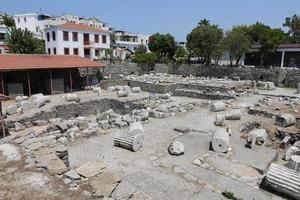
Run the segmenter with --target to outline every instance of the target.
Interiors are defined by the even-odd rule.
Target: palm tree
[[[203,19],[199,21],[201,22],[198,23],[198,26],[205,26],[210,25],[210,21],[207,19]]]

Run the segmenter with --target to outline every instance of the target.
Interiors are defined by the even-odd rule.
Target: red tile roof
[[[25,54],[2,54],[0,57],[0,70],[12,70],[35,69],[45,69],[68,68],[84,68],[89,67],[93,68],[104,67],[104,65],[98,62],[93,61],[82,57],[70,55],[59,55]]]
[[[81,24],[69,23],[64,23],[66,24],[61,24],[54,27],[57,27],[62,29],[66,29],[81,30],[85,31],[98,32],[108,32],[110,31],[106,30],[103,29],[90,26]]]

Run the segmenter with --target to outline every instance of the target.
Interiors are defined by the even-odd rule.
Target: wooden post
[[[31,91],[30,78],[29,73],[30,72],[26,71],[27,72],[27,76],[28,88],[29,96],[31,96]]]
[[[86,78],[87,84],[87,88],[89,85],[89,77],[88,73],[89,71],[87,67],[86,69],[87,77]]]
[[[70,88],[70,89],[71,94],[73,90],[72,81],[72,72],[70,68],[69,70],[69,74]]]
[[[0,115],[2,128],[3,136],[4,137],[6,137],[5,129],[5,125],[2,109],[2,101],[0,101],[0,113],[1,117]]]
[[[53,84],[52,75],[52,71],[50,68],[50,84],[51,96],[53,93]]]
[[[3,72],[1,72],[1,84],[2,90],[2,94],[5,95],[5,89],[4,85]]]

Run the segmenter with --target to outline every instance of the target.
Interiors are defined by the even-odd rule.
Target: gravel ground
[[[168,199],[172,200],[193,199],[222,199],[221,191],[228,190],[233,192],[237,197],[245,199],[276,199],[277,197],[256,187],[250,186],[242,182],[217,173],[211,170],[206,169],[193,165],[192,161],[196,158],[208,152],[211,134],[202,132],[200,130],[210,130],[214,127],[213,124],[215,113],[208,111],[208,108],[201,108],[187,113],[180,113],[173,117],[162,119],[151,119],[150,122],[144,125],[145,135],[144,145],[141,151],[136,152],[132,152],[113,146],[113,137],[119,130],[111,130],[92,138],[79,140],[69,145],[69,152],[71,167],[76,167],[89,161],[96,160],[104,161],[105,164],[121,177],[125,180],[149,194],[155,199]],[[174,140],[182,141],[185,145],[185,153],[183,156],[175,157],[170,156],[167,151],[167,145]],[[238,121],[231,124],[234,133],[231,139],[234,151],[244,148],[245,141],[241,139],[238,133],[239,126],[242,122]],[[245,107],[256,102],[259,96],[242,97],[237,103]],[[172,129],[178,126],[186,126],[192,129],[198,130],[201,132],[193,132],[183,136]],[[195,101],[202,102],[201,100],[187,98],[173,97],[174,103],[195,102]],[[244,113],[243,121],[247,121],[256,117]],[[254,161],[259,163],[260,157],[255,157]],[[266,120],[261,117],[257,117],[257,120]]]

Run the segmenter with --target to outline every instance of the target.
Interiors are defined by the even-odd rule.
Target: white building
[[[114,32],[113,30],[114,38],[113,46],[114,48],[114,56],[117,57],[118,57],[124,60],[128,54],[129,55],[134,54],[137,47],[141,45],[145,45],[146,46],[148,51],[149,51],[148,47],[149,39],[150,36],[141,34],[133,34],[126,31],[122,31],[116,30]]]
[[[8,46],[4,43],[5,35],[6,35],[8,30],[6,26],[2,25],[0,25],[0,54],[4,54],[4,53],[8,52]]]
[[[77,55],[88,58],[93,59],[99,59],[106,56],[107,50],[111,49],[110,48],[110,31],[102,29],[85,25],[72,23],[60,24],[62,25],[53,26],[45,30],[45,34],[46,50],[48,54],[69,55]]]
[[[55,26],[60,24],[69,23],[73,23],[86,25],[104,29],[107,30],[109,28],[105,27],[105,23],[100,20],[96,18],[86,18],[80,17],[75,15],[67,14],[60,16],[51,16],[46,14],[30,13],[26,13],[24,14],[20,14],[14,15],[14,19],[16,24],[16,28],[27,29],[32,32],[33,32],[34,36],[41,39],[44,39],[44,30],[52,26]]]

